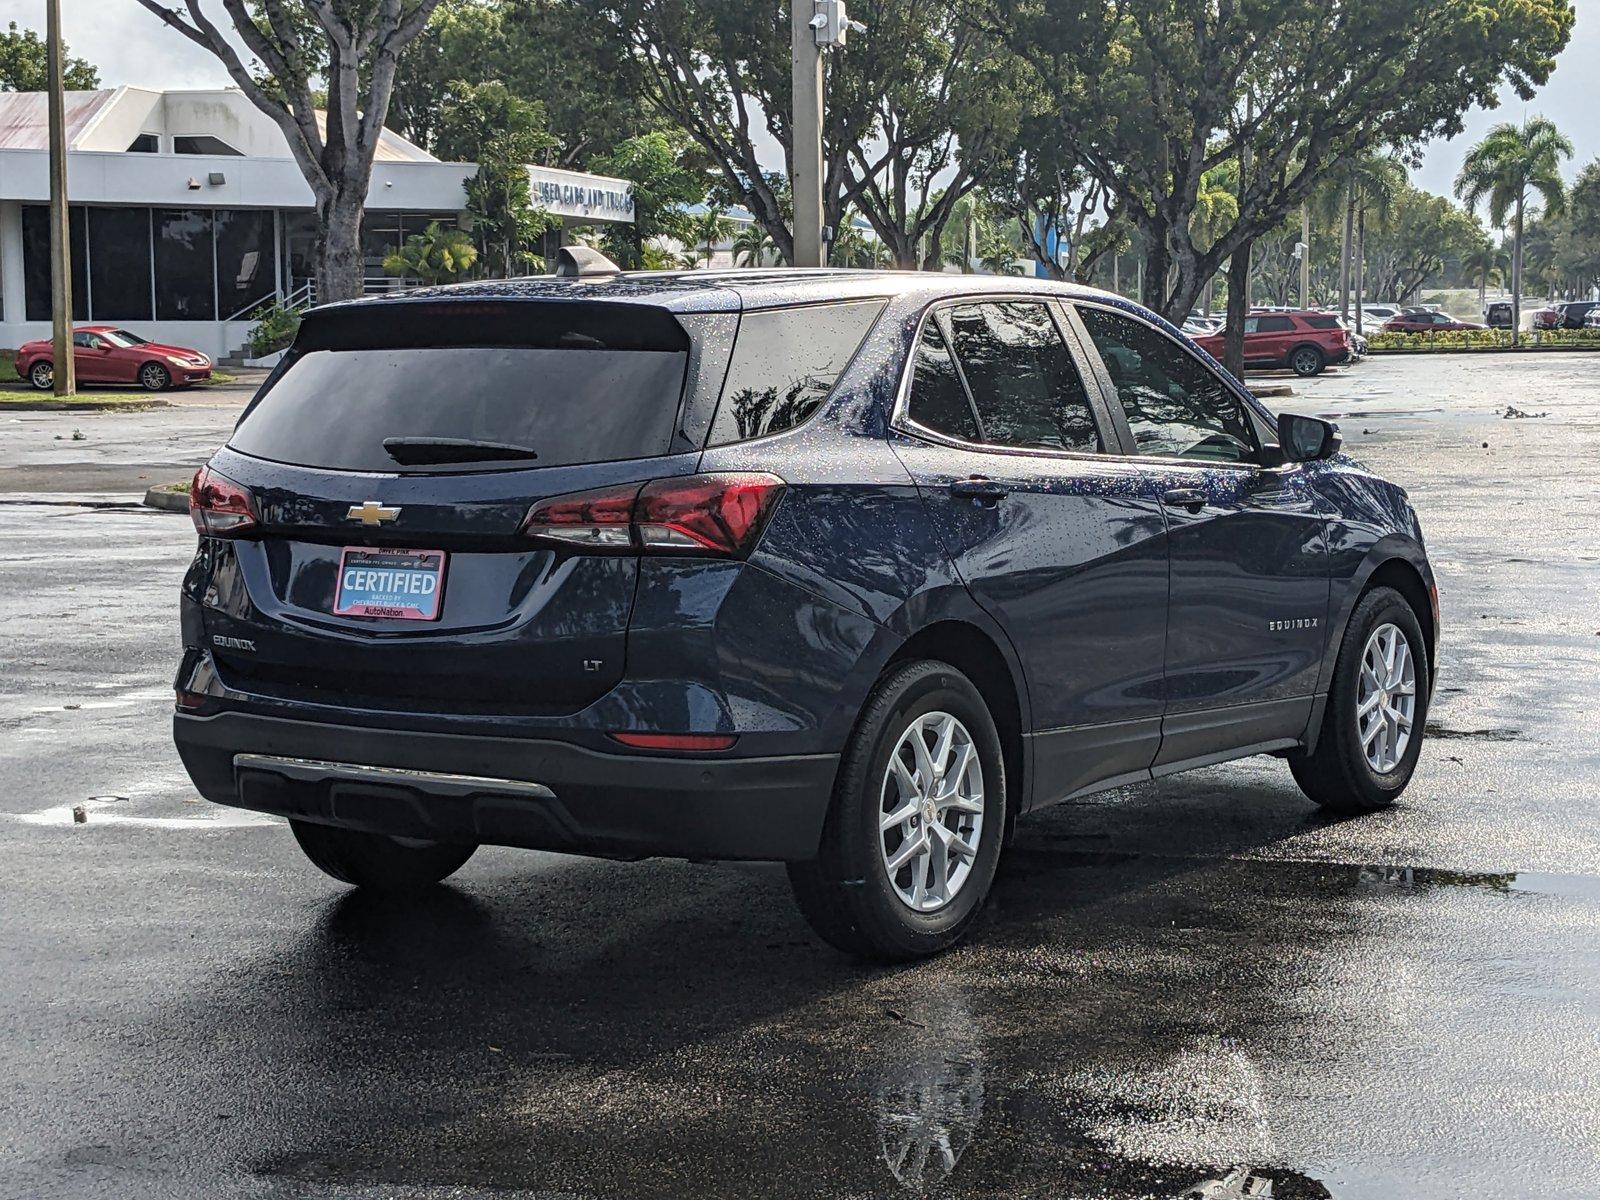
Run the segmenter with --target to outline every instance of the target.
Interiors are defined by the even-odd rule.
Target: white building
[[[68,192],[71,208],[75,320],[118,324],[149,338],[200,348],[220,359],[243,345],[253,311],[277,297],[304,297],[313,268],[314,200],[279,128],[236,90],[167,91],[122,87],[67,94]],[[49,335],[48,154],[45,95],[41,93],[0,93],[0,348]],[[456,222],[464,216],[464,186],[476,164],[443,163],[391,131],[384,131],[377,151],[362,238],[369,290],[398,286],[380,267],[385,255],[432,220]],[[529,166],[534,202],[571,225],[633,221],[632,185],[617,179]]]

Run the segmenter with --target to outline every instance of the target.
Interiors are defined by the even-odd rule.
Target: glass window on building
[[[50,239],[48,206],[30,205],[22,208],[24,284],[26,319],[30,321],[48,321],[52,319]],[[73,321],[88,320],[88,291],[86,222],[83,208],[75,206],[69,209],[73,304]]]
[[[216,210],[214,217],[219,318],[227,319],[272,294],[274,290],[275,245],[272,212],[260,210]]]
[[[156,318],[163,320],[216,320],[215,251],[211,212],[199,209],[156,209],[154,213]]]
[[[89,275],[92,317],[99,322],[150,319],[152,314],[150,209],[146,208],[96,208],[88,210]]]

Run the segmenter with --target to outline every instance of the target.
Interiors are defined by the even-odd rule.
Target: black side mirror
[[[1336,424],[1318,418],[1283,412],[1278,418],[1278,439],[1284,456],[1288,461],[1305,462],[1324,460],[1332,457],[1339,452],[1343,442]]]

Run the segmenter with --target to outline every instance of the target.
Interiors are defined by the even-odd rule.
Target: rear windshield
[[[301,353],[242,419],[229,443],[235,450],[264,459],[317,468],[395,473],[555,466],[657,456],[668,452],[684,380],[687,350],[452,346],[316,349]],[[537,455],[512,462],[469,461],[401,463],[384,446],[385,440],[425,441],[433,437],[524,448]]]

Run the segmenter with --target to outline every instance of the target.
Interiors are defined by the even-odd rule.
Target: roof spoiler
[[[614,276],[621,273],[621,268],[615,263],[597,250],[580,245],[562,247],[557,251],[555,275],[559,278],[589,278]]]

